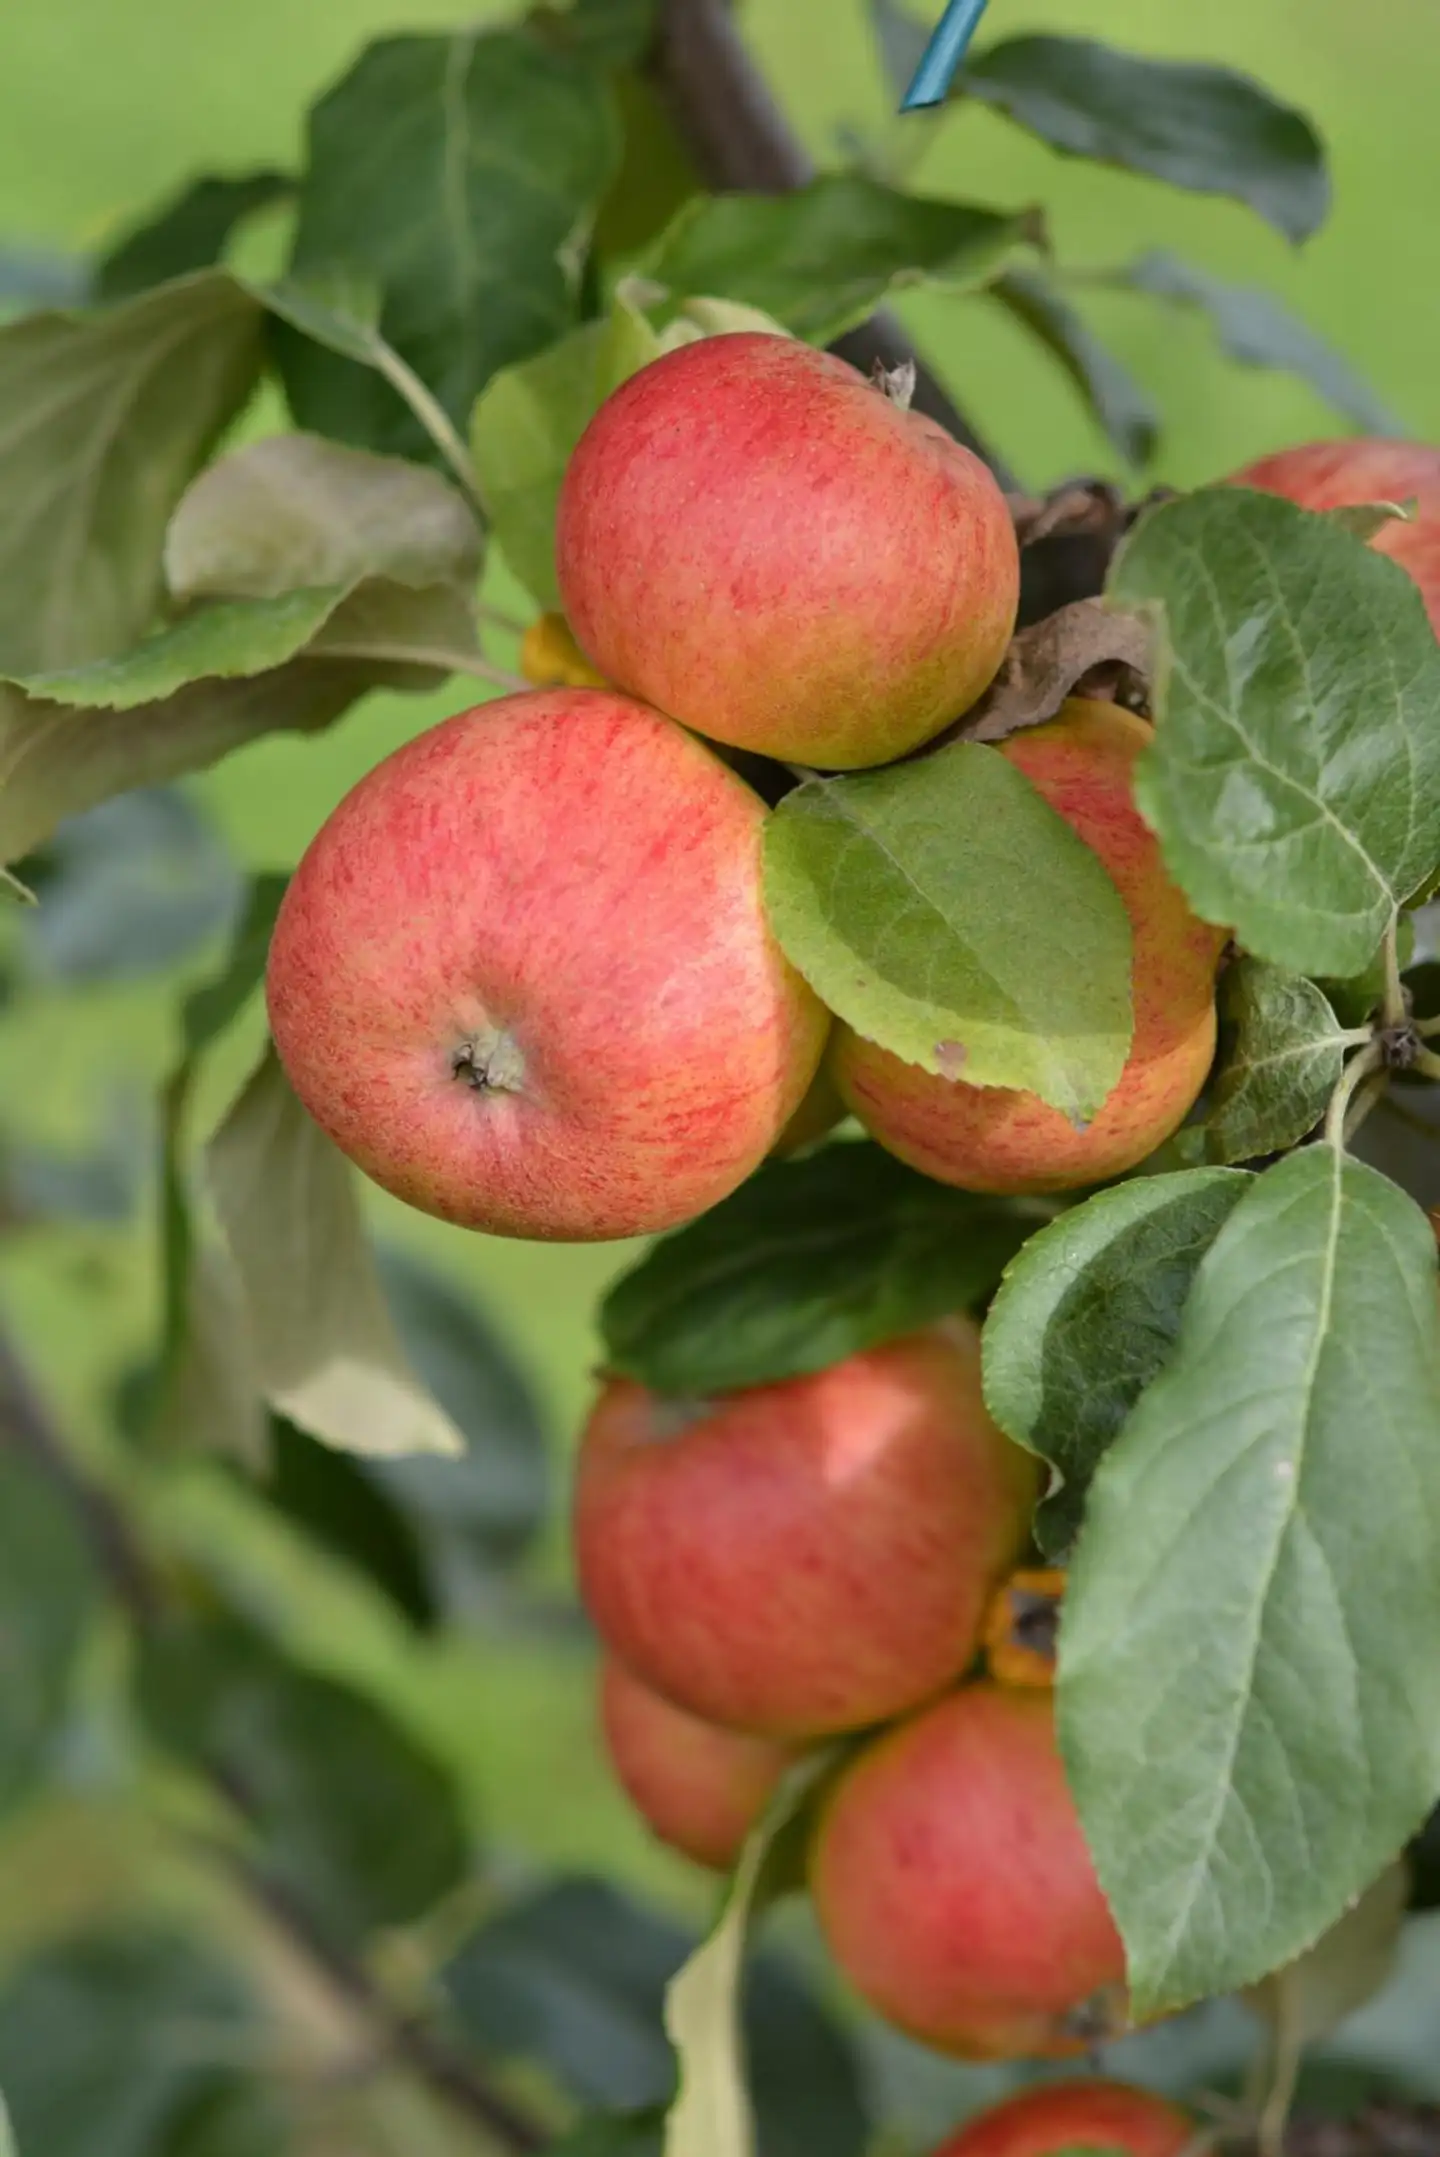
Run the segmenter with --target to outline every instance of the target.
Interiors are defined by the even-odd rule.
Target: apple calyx
[[[451,1074],[479,1094],[523,1092],[525,1073],[524,1057],[513,1036],[503,1028],[490,1028],[467,1037],[454,1048],[451,1057]]]

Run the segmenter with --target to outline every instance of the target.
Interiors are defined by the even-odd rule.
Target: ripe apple
[[[818,1916],[837,1963],[872,2008],[919,2040],[964,2058],[1075,2055],[1124,2025],[1123,1947],[1093,1869],[1057,1749],[1051,1694],[1011,1689],[987,1680],[962,1687],[876,1740],[841,1774],[821,1813],[811,1858],[811,1884]]]
[[[659,1839],[704,1867],[729,1872],[786,1768],[799,1756],[797,1749],[767,1738],[718,1727],[680,1710],[635,1678],[615,1658],[606,1658],[600,1681],[601,1728],[609,1756],[626,1795]]]
[[[1133,803],[1131,774],[1151,734],[1145,722],[1113,705],[1072,698],[1053,721],[1010,736],[999,748],[1100,857],[1127,905],[1133,936],[1134,1039],[1121,1078],[1092,1121],[1081,1128],[1029,1091],[971,1085],[931,1074],[843,1027],[837,1033],[831,1064],[844,1101],[875,1138],[892,1153],[938,1181],[985,1193],[1045,1192],[1102,1182],[1139,1163],[1176,1130],[1197,1098],[1213,1060],[1216,1038],[1215,977],[1225,934],[1197,920],[1163,867],[1157,843]]]
[[[1196,2122],[1176,2106],[1149,2091],[1112,2080],[1093,2078],[1061,2081],[1030,2087],[973,2117],[934,2157],[1052,2157],[1065,2149],[1118,2150],[1130,2157],[1178,2157],[1196,2137]]]
[[[904,1711],[942,1690],[972,1659],[989,1593],[1023,1546],[1037,1485],[1036,1462],[1004,1437],[983,1408],[977,1328],[959,1318],[806,1376],[702,1402],[665,1401],[627,1379],[606,1384],[584,1432],[578,1470],[575,1540],[583,1599],[603,1640],[645,1683],[704,1720],[787,1740],[857,1729]]]
[[[1385,523],[1369,544],[1403,564],[1419,588],[1433,625],[1440,636],[1440,448],[1384,438],[1352,438],[1305,444],[1264,457],[1232,476],[1232,483],[1283,496],[1302,507],[1318,511],[1371,502],[1417,503],[1412,521]]]
[[[725,1196],[765,1157],[809,1088],[826,1040],[828,1015],[782,954],[765,921],[759,873],[764,804],[701,743],[658,714],[616,693],[566,689],[513,695],[460,714],[403,745],[358,783],[314,838],[290,884],[277,921],[266,974],[270,1022],[278,1051],[303,1105],[374,1181],[425,1212],[494,1234],[580,1241],[635,1236],[683,1223]]]
[[[661,357],[622,384],[598,411],[572,457],[560,495],[556,564],[566,613],[580,644],[603,675],[711,738],[774,757],[837,770],[888,762],[926,741],[969,707],[993,679],[1013,630],[1019,595],[1019,552],[1006,499],[986,467],[932,421],[907,410],[841,360],[781,336],[745,332],[712,337]]]

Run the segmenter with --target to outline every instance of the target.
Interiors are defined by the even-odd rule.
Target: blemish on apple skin
[[[964,1044],[949,1040],[944,1040],[935,1044],[934,1054],[940,1075],[949,1080],[958,1080],[968,1058],[968,1050]]]

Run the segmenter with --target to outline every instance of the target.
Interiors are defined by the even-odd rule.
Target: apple
[[[637,1236],[681,1224],[725,1197],[767,1155],[809,1088],[825,1044],[829,1017],[769,933],[761,898],[762,801],[700,742],[660,715],[619,694],[573,688],[517,694],[465,711],[406,743],[366,775],[325,822],[296,870],[279,913],[267,966],[267,997],[274,1042],[300,1100],[346,1154],[380,1185],[425,1212],[490,1234],[579,1241]]]
[[[1122,1076],[1092,1121],[1083,1127],[1026,1090],[976,1086],[932,1074],[841,1027],[830,1062],[843,1099],[873,1137],[899,1158],[940,1182],[986,1193],[1048,1192],[1105,1181],[1136,1165],[1174,1133],[1194,1104],[1209,1072],[1216,1044],[1215,982],[1225,933],[1199,921],[1163,867],[1157,843],[1133,803],[1133,766],[1151,738],[1147,723],[1114,705],[1072,698],[1053,721],[1013,734],[998,747],[1101,858],[1128,910],[1133,936],[1134,1035]]]
[[[605,1659],[600,1682],[601,1727],[607,1752],[622,1788],[658,1839],[702,1866],[728,1873],[786,1769],[799,1757],[797,1749],[770,1739],[715,1726],[681,1710],[641,1683],[614,1658]]]
[[[560,494],[556,562],[566,615],[581,646],[604,676],[711,738],[783,760],[834,769],[882,764],[917,747],[970,707],[995,675],[1013,630],[1019,595],[1019,554],[1007,501],[985,465],[930,420],[908,410],[841,360],[783,336],[746,332],[712,337],[660,357],[619,387],[595,415],[572,456]]]
[[[1369,544],[1403,564],[1419,588],[1433,625],[1440,636],[1440,448],[1381,437],[1313,442],[1264,457],[1232,476],[1231,483],[1282,496],[1315,512],[1373,502],[1416,503],[1412,522],[1389,521],[1374,536]]]
[[[1129,2157],[1177,2157],[1197,2139],[1196,2120],[1165,2099],[1133,2085],[1097,2077],[1054,2082],[1030,2087],[973,2117],[934,2157],[1056,2157],[1064,2150],[1117,2150]]]
[[[631,1380],[614,1379],[604,1387],[583,1435],[577,1474],[575,1538],[582,1597],[601,1638],[642,1681],[706,1721],[789,1741],[857,1729],[905,1711],[945,1688],[973,1657],[989,1595],[1023,1547],[1037,1486],[1037,1463],[1003,1436],[983,1407],[977,1328],[958,1318],[802,1377],[697,1403],[662,1399]]]
[[[1052,1695],[985,1681],[961,1687],[868,1745],[838,1779],[821,1811],[811,1857],[811,1887],[819,1920],[839,1968],[878,2014],[936,2049],[973,2059],[1076,2055],[1125,2026],[1123,1947],[1091,1863],[1057,1748]]]

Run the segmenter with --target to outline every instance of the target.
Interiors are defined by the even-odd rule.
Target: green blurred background
[[[1102,37],[1146,52],[1223,61],[1249,70],[1310,112],[1331,144],[1337,203],[1329,227],[1300,254],[1243,210],[1056,158],[985,111],[963,109],[930,133],[909,185],[1009,205],[1044,202],[1062,261],[1101,268],[1164,244],[1222,276],[1269,286],[1348,356],[1414,434],[1440,440],[1440,279],[1435,278],[1434,208],[1440,197],[1440,23],[1435,0],[1216,0],[1203,10],[1161,0],[991,0],[987,38],[1036,27]],[[190,174],[297,162],[306,106],[371,36],[400,27],[442,28],[444,11],[426,0],[53,0],[0,10],[0,242],[83,250],[99,245]],[[358,1588],[198,1476],[174,1495],[173,1530],[224,1550],[249,1580],[288,1605],[302,1645],[331,1666],[376,1672],[407,1717],[462,1744],[478,1820],[520,1858],[609,1867],[683,1901],[697,1894],[689,1874],[650,1850],[610,1789],[593,1747],[585,1657],[521,1629],[440,1650],[416,1647]],[[4,1244],[0,1274],[30,1360],[79,1430],[98,1441],[111,1385],[143,1339],[155,1308],[152,1225],[142,1222],[130,1238],[77,1229]],[[1263,450],[1337,429],[1311,392],[1285,377],[1240,370],[1220,357],[1204,323],[1113,295],[1094,304],[1090,319],[1160,403],[1166,430],[1155,476],[1184,484],[1219,474]],[[38,1138],[63,1143],[92,1130],[118,1098],[145,1099],[172,1058],[177,980],[55,997],[0,1037],[0,1079],[10,1121]],[[477,1293],[510,1332],[544,1396],[562,1449],[583,1406],[593,1345],[588,1313],[626,1251],[554,1251],[441,1231],[376,1199],[384,1234],[422,1250]],[[1113,458],[1056,370],[985,302],[928,296],[903,308],[973,418],[1032,486],[1082,470],[1114,472]],[[197,787],[246,865],[288,868],[339,795],[389,747],[463,701],[454,688],[426,701],[375,696],[327,737],[262,743]],[[743,19],[771,79],[820,162],[837,159],[842,130],[883,131],[888,104],[860,0],[748,0]],[[64,1868],[44,1867],[45,1820],[0,1859],[0,1908],[46,1925],[110,1884],[122,1893],[129,1854],[97,1812],[88,1874],[70,1820]],[[222,1057],[201,1115],[217,1109],[254,1049],[255,1027]],[[496,571],[492,596],[514,607],[519,598]],[[32,1883],[21,1903],[8,1891],[20,1866]]]

